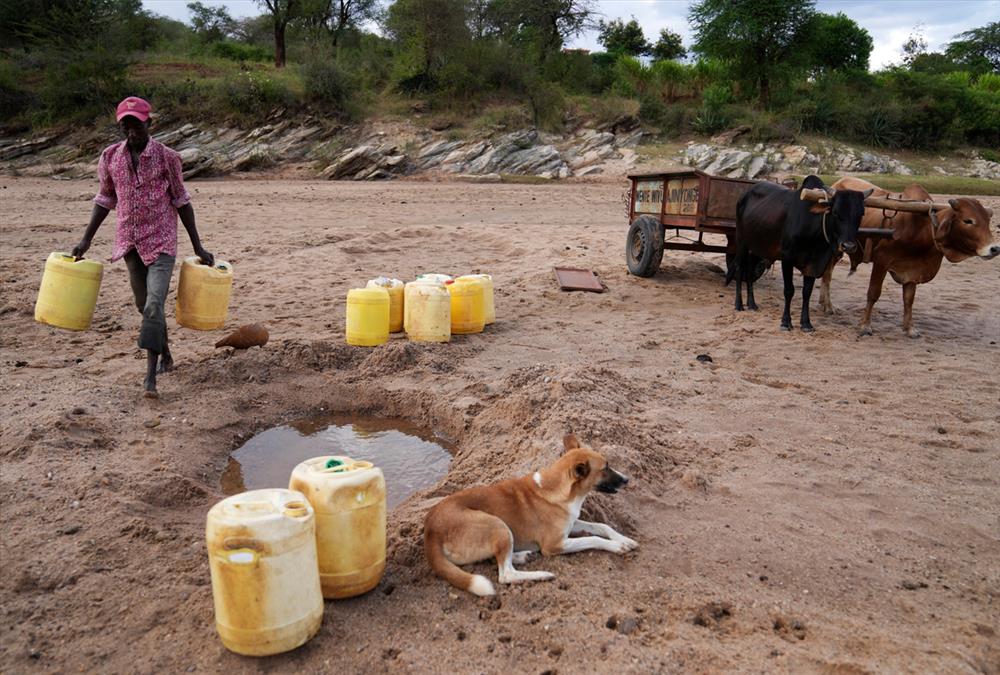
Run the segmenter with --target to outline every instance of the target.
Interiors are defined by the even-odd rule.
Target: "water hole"
[[[334,414],[326,414],[297,420],[258,433],[231,454],[229,463],[221,478],[221,486],[226,495],[259,488],[287,488],[292,469],[301,461],[321,455],[345,455],[355,459],[370,461],[382,470],[386,481],[387,505],[390,510],[416,491],[433,485],[446,474],[452,457],[446,442],[430,431],[401,420]]]

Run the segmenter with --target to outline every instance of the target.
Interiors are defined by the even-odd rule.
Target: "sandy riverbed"
[[[139,398],[143,366],[124,264],[108,266],[91,332],[63,332],[33,322],[33,304],[45,256],[77,242],[89,215],[93,183],[4,177],[0,299],[1,511],[0,668],[3,672],[321,672],[655,672],[740,670],[848,673],[887,670],[997,673],[1000,650],[1000,260],[946,264],[937,280],[917,290],[915,320],[925,337],[911,341],[900,332],[900,288],[888,280],[869,338],[856,337],[869,268],[848,279],[845,264],[836,273],[834,317],[814,312],[815,335],[779,333],[780,275],[770,271],[757,286],[761,312],[736,314],[721,275],[722,256],[667,252],[659,276],[641,280],[625,273],[622,184],[484,185],[415,182],[365,184],[248,180],[191,183],[200,228],[208,249],[236,266],[230,326],[260,320],[272,330],[268,346],[228,357],[211,347],[220,334],[189,331],[169,321],[177,371],[161,378],[159,402]],[[321,634],[294,653],[261,661],[230,655],[215,636],[203,528],[230,451],[256,431],[323,409],[403,417],[445,435],[459,448],[446,480],[391,512],[389,564],[380,588],[356,600],[328,604]],[[426,501],[472,484],[532,471],[555,458],[566,429],[573,429],[634,479],[626,492],[591,498],[585,511],[640,541],[639,551],[623,556],[594,552],[532,561],[525,568],[555,571],[554,582],[502,588],[496,600],[457,594],[429,573],[419,544]],[[430,347],[396,339],[375,351],[347,347],[342,332],[346,291],[380,273],[407,278],[424,271],[489,272],[496,278],[498,323],[485,333]],[[609,287],[606,294],[564,294],[554,286],[552,265],[593,267]],[[108,222],[90,253],[100,260],[109,257],[114,226]]]

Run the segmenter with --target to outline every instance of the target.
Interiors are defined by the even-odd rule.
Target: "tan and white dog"
[[[620,534],[608,525],[578,520],[584,499],[592,489],[612,494],[629,481],[625,476],[611,469],[602,455],[581,447],[574,434],[567,434],[563,440],[565,452],[554,464],[529,476],[503,481],[493,485],[469,488],[444,498],[427,513],[424,531],[425,554],[433,571],[456,587],[481,596],[495,595],[494,586],[485,576],[465,572],[457,566],[493,558],[497,561],[500,583],[553,579],[554,574],[544,571],[518,571],[512,565],[525,563],[533,550],[546,555],[556,555],[594,549],[623,553],[637,548],[637,542]],[[571,534],[591,535],[570,538]]]

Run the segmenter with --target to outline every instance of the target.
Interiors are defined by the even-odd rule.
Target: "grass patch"
[[[899,192],[914,183],[921,185],[929,192],[934,194],[1000,196],[1000,181],[957,176],[931,175],[918,175],[910,176],[890,174],[861,174],[856,176],[870,182],[891,192]],[[831,175],[820,175],[824,182],[828,185],[838,180],[841,176]],[[796,176],[801,181],[804,176]]]

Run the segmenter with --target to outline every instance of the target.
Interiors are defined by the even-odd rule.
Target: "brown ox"
[[[866,208],[861,228],[889,227],[895,230],[891,239],[874,240],[871,256],[873,267],[867,294],[867,304],[861,324],[861,335],[871,335],[871,316],[874,305],[880,297],[885,276],[888,272],[903,288],[904,315],[903,329],[909,337],[919,337],[919,332],[912,327],[912,309],[916,285],[934,280],[944,257],[954,264],[973,256],[989,259],[1000,254],[1000,245],[992,242],[990,223],[993,212],[973,198],[948,199],[950,207],[936,213],[936,224],[928,214],[898,212],[889,225],[883,225],[883,214],[880,208]],[[844,177],[831,186],[836,189],[863,190],[874,188],[873,196],[889,196],[887,191],[859,178]],[[830,299],[830,285],[835,259],[830,264],[823,277],[820,299],[824,311],[833,311]],[[931,197],[923,187],[913,184],[904,190],[901,198],[909,200],[930,201]],[[852,271],[859,261],[852,259]]]

